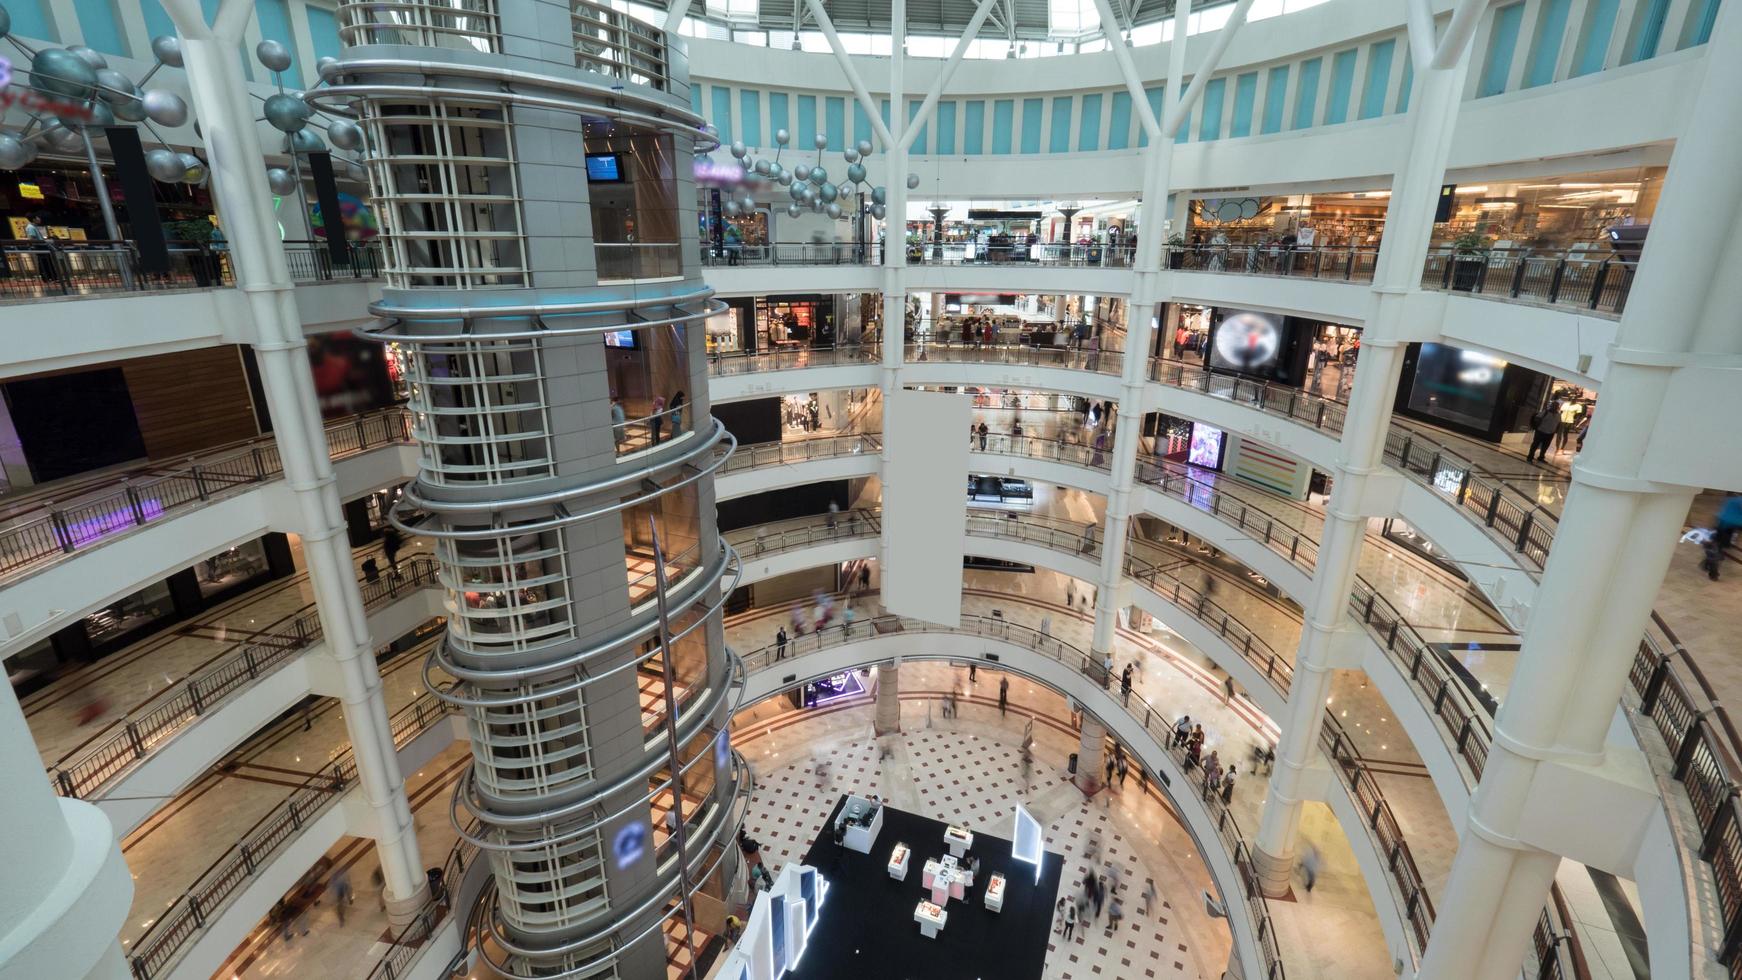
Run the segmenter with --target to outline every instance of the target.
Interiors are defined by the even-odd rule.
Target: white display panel
[[[1044,831],[1038,820],[1031,815],[1020,803],[1015,807],[1012,857],[1033,864],[1036,870],[1036,880],[1039,880],[1043,866],[1044,850]]]
[[[965,490],[968,477],[968,432],[973,408],[964,394],[901,390],[895,391],[884,403],[885,442],[891,448],[883,479],[884,567],[882,577],[883,605],[892,613],[953,627],[959,625],[966,516]]]

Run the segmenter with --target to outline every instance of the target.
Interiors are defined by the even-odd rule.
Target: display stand
[[[1001,912],[1006,881],[1004,875],[995,873],[988,879],[984,900],[984,907],[991,912]]]
[[[881,804],[856,796],[848,796],[836,820],[837,828],[843,830],[842,841],[845,848],[869,855],[882,826],[883,816]]]
[[[939,930],[945,926],[948,913],[942,908],[934,903],[922,900],[918,903],[914,915],[915,922],[919,924],[921,933],[927,938],[936,938]]]
[[[911,855],[911,849],[904,843],[897,843],[894,847],[887,867],[888,873],[891,878],[898,881],[905,881]]]
[[[963,828],[952,825],[946,828],[944,835],[944,841],[951,855],[959,860],[973,845],[974,835]]]

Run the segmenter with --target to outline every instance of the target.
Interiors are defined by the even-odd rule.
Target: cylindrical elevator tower
[[[712,475],[733,442],[709,413],[702,319],[720,307],[700,280],[692,156],[716,143],[691,111],[683,46],[657,28],[586,0],[469,0],[459,4],[345,4],[341,9],[345,59],[323,68],[323,103],[353,110],[364,127],[386,255],[387,288],[364,335],[399,345],[405,355],[422,467],[394,521],[435,541],[447,594],[449,636],[425,672],[434,691],[466,712],[474,765],[454,794],[455,825],[488,855],[493,878],[475,939],[496,972],[508,977],[655,977],[692,956],[693,928],[717,929],[729,891],[742,887],[731,829],[739,814],[737,767],[724,733],[743,681],[723,642],[719,609],[733,579],[734,557],[715,531]],[[655,542],[665,559],[667,630],[661,624]]]

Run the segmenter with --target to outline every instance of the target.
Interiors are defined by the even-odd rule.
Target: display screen
[[[635,331],[630,329],[605,332],[605,346],[614,348],[627,349],[634,349],[638,346],[635,337]]]
[[[1440,344],[1422,343],[1417,361],[1415,375],[1409,394],[1408,405],[1414,411],[1477,429],[1487,429],[1492,421],[1508,362],[1483,353]]]
[[[1186,461],[1194,465],[1212,469],[1219,469],[1221,463],[1225,437],[1223,430],[1200,423],[1193,423],[1191,438]]]
[[[620,153],[586,154],[586,166],[589,183],[611,183],[622,182],[623,178]]]
[[[1268,376],[1274,372],[1283,339],[1283,317],[1249,311],[1236,311],[1228,314],[1214,329],[1209,354],[1210,367],[1248,374]]]

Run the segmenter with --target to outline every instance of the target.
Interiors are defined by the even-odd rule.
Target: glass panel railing
[[[231,255],[225,243],[170,241],[168,267],[163,271],[146,271],[132,241],[52,241],[0,245],[0,303],[69,296],[82,297],[126,293],[227,287],[235,284]],[[325,241],[285,241],[284,246],[291,279],[300,283],[381,278],[381,249],[377,243],[353,243],[346,246],[345,259],[335,262]]]
[[[1637,261],[1603,253],[1526,249],[1494,249],[1463,253],[1443,248],[1427,254],[1420,283],[1422,289],[1466,293],[1482,298],[1517,300],[1535,304],[1571,308],[1619,317],[1624,311],[1637,266]]]
[[[1162,268],[1184,271],[1255,275],[1366,283],[1372,281],[1377,262],[1378,246],[1302,247],[1295,245],[1253,243],[1244,245],[1168,245],[1163,247]]]

